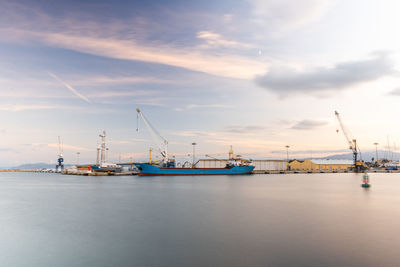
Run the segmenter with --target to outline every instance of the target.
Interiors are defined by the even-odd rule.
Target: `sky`
[[[388,144],[396,151],[396,142],[400,144],[400,127],[398,123],[400,92],[400,36],[398,32],[400,3],[396,1],[360,0],[320,0],[168,1],[52,1],[10,1],[0,0],[0,167],[38,162],[55,163],[58,155],[58,136],[62,138],[65,163],[76,163],[78,151],[81,163],[94,163],[100,132],[106,130],[110,161],[142,160],[147,157],[150,146],[157,151],[158,141],[153,140],[143,121],[137,119],[136,108],[140,108],[149,121],[169,143],[169,153],[185,160],[193,152],[191,143],[196,142],[196,157],[212,156],[226,158],[231,144],[235,153],[250,158],[286,158],[286,145],[291,158],[312,157],[347,152],[347,145],[334,114],[337,109],[350,135],[356,138],[361,150],[373,150],[376,141],[383,150]]]

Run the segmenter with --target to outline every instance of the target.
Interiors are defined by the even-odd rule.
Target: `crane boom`
[[[338,112],[336,111],[335,110],[335,114],[339,123],[344,136],[346,140],[349,145],[349,148],[352,149],[353,149],[353,141],[349,136],[348,132],[345,127]]]
[[[354,165],[354,169],[357,173],[358,172],[360,168],[360,164],[358,161],[358,155],[359,153],[356,139],[355,138],[351,139],[351,138],[343,123],[339,114],[336,110],[335,113],[335,114],[342,130],[344,136],[349,146],[349,149],[352,150],[353,156]]]
[[[205,156],[216,160],[219,161],[224,161],[226,160],[219,159],[215,157],[211,156],[207,154]]]
[[[146,118],[139,108],[136,109],[138,116],[140,116],[143,120],[148,129],[149,130],[154,142],[157,144],[158,144],[158,148],[163,158],[164,163],[168,162],[168,142],[151,124]],[[161,139],[162,143],[162,145],[159,144],[159,140],[156,139]]]

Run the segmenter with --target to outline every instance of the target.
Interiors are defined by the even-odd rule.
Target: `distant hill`
[[[51,164],[45,163],[31,163],[29,164],[23,164],[18,166],[5,168],[6,169],[55,169],[56,163]],[[381,158],[386,158],[390,160],[396,160],[396,161],[400,160],[400,153],[381,150],[378,150],[378,156],[381,160]],[[350,151],[350,153],[346,153],[330,155],[325,157],[313,158],[316,159],[333,159],[335,160],[340,159],[351,160],[353,159],[353,155]],[[361,159],[368,162],[371,161],[372,156],[375,160],[376,154],[375,150],[370,150],[372,151],[366,151],[361,153]],[[74,165],[73,164],[66,164],[65,167],[69,167]],[[298,158],[302,160],[307,159],[311,159],[309,158]]]
[[[378,158],[386,158],[392,160],[396,160],[396,161],[400,159],[400,153],[387,151],[378,150]],[[324,157],[320,158],[323,159],[344,159],[351,160],[353,159],[353,155],[350,151],[350,153],[337,154]],[[376,159],[376,152],[374,151],[364,151],[366,152],[361,152],[361,159],[365,161],[371,161],[372,158]]]
[[[13,167],[8,168],[10,169],[55,169],[56,164],[40,163],[32,163],[28,164],[24,164]],[[73,166],[69,164],[67,165],[63,165],[66,167]]]

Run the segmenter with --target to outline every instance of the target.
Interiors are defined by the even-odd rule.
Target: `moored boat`
[[[158,132],[148,121],[139,108],[137,108],[138,120],[140,116],[146,125],[156,143],[161,140],[161,146],[159,146],[159,150],[162,157],[161,161],[154,163],[151,160],[151,148],[149,152],[149,163],[133,163],[139,171],[139,175],[215,175],[234,175],[251,174],[255,167],[251,165],[250,161],[239,158],[241,157],[235,158],[231,146],[231,150],[229,153],[229,160],[225,167],[221,168],[197,168],[195,162],[195,154],[194,147],[197,143],[192,143],[193,147],[193,160],[191,168],[177,168],[175,165],[175,159],[168,158],[168,141],[158,133]]]
[[[158,166],[153,164],[145,163],[135,163],[135,166],[140,170],[139,175],[146,175],[150,176],[161,175],[236,175],[251,174],[255,167],[250,165],[228,165],[224,168],[184,168],[166,167]]]

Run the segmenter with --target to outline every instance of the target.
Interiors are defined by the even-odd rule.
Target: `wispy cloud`
[[[23,42],[30,41],[47,45],[99,56],[117,59],[140,61],[155,63],[178,67],[224,77],[244,79],[252,79],[256,75],[262,74],[267,68],[267,63],[244,55],[240,55],[229,49],[210,52],[210,50],[179,43],[169,42],[154,39],[146,40],[146,34],[141,34],[139,28],[132,29],[129,25],[136,24],[131,21],[119,20],[115,23],[104,23],[92,21],[88,22],[81,18],[55,18],[38,10],[27,9],[26,7],[19,7],[13,6],[5,15],[14,22],[9,24],[7,19],[0,29],[0,33],[6,37],[8,42]],[[210,31],[199,32],[199,38],[203,39],[210,44],[227,47],[246,47],[250,45],[231,40],[226,40],[219,35],[214,34]],[[8,8],[7,4],[4,9]],[[141,21],[143,23],[150,23]]]
[[[280,69],[272,68],[269,72],[262,76],[258,76],[255,81],[260,86],[282,96],[286,96],[292,93],[301,93],[320,92],[343,89],[365,82],[373,81],[378,79],[395,73],[394,63],[387,53],[375,53],[371,58],[362,60],[342,62],[338,63],[331,68],[321,67],[303,71],[298,71],[291,69]]]
[[[178,136],[189,137],[194,137],[198,136],[202,137],[211,136],[216,136],[217,134],[218,133],[203,131],[181,131],[173,133]]]
[[[265,64],[261,62],[247,58],[234,55],[222,55],[215,56],[211,54],[180,48],[179,49],[165,45],[159,45],[155,47],[150,45],[143,46],[136,43],[132,40],[125,40],[109,38],[81,36],[76,34],[60,33],[28,33],[32,36],[41,37],[44,42],[53,46],[66,48],[85,53],[118,59],[133,60],[137,60],[147,62],[151,62],[179,67],[225,77],[248,79],[263,72],[266,68]]]
[[[89,99],[88,99],[77,91],[77,90],[70,85],[63,81],[58,77],[54,74],[50,72],[48,72],[49,75],[58,81],[66,87],[73,93],[80,98],[88,103],[91,103]]]
[[[160,94],[160,91],[153,90],[149,90],[143,91],[145,90],[131,91],[120,91],[112,90],[114,91],[110,91],[98,92],[100,91],[90,93],[89,96],[92,98],[104,98],[106,99],[116,97],[130,97],[147,96],[151,96],[155,95]]]
[[[198,109],[215,108],[228,108],[232,106],[221,104],[189,104],[187,105],[182,107],[178,107],[173,110],[178,111],[183,111],[193,109]]]
[[[134,144],[144,142],[149,142],[150,140],[151,139],[134,138],[127,140],[112,140],[108,141],[109,144],[118,145],[123,145]]]
[[[29,110],[42,110],[51,109],[55,109],[59,108],[57,106],[47,105],[9,105],[7,106],[0,106],[0,110],[5,111],[10,111],[15,112]]]
[[[225,127],[224,131],[226,132],[235,133],[245,133],[250,134],[252,133],[266,130],[266,127],[257,125],[241,126],[236,125],[233,125]]]
[[[65,110],[74,111],[82,113],[92,113],[96,114],[105,113],[109,113],[116,112],[116,110],[115,109],[105,108],[99,108],[93,107],[89,108],[77,106],[59,105],[35,105],[26,104],[22,105],[6,105],[0,106],[0,111],[17,112],[27,111],[32,110]]]
[[[389,95],[400,96],[400,88],[396,88],[394,89],[388,93]]]
[[[64,150],[81,151],[92,151],[96,149],[91,149],[84,147],[77,146],[65,144],[63,144],[63,148]],[[58,150],[58,143],[49,143],[51,144],[47,144],[47,146],[53,148],[57,148]]]
[[[106,76],[101,76],[78,77],[73,83],[73,84],[77,86],[91,86],[102,85],[100,86],[109,85],[134,84],[140,83],[163,84],[169,84],[176,83],[176,81],[167,80],[159,79],[154,77],[122,76]]]
[[[204,40],[207,44],[200,47],[207,48],[226,47],[239,48],[243,48],[247,49],[254,48],[254,45],[238,42],[236,41],[226,40],[219,34],[209,31],[199,31],[197,34],[197,38],[200,39]]]
[[[253,16],[253,20],[255,23],[268,29],[270,33],[277,34],[277,32],[292,30],[316,20],[322,16],[329,6],[329,0],[302,0],[296,1],[296,4],[289,0],[272,1],[258,0],[246,0],[251,4]]]
[[[319,128],[328,124],[329,123],[325,121],[315,120],[306,119],[301,121],[300,121],[291,127],[291,129],[302,130],[310,130],[314,129]]]

